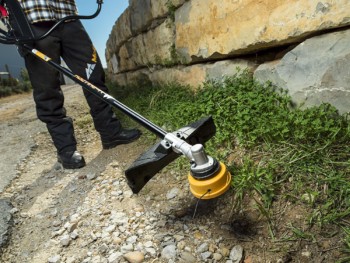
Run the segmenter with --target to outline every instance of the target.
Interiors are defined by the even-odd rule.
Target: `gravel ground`
[[[194,198],[189,191],[186,175],[175,173],[169,166],[153,178],[138,195],[133,194],[127,185],[124,176],[124,171],[139,155],[150,147],[141,139],[134,143],[109,150],[103,150],[98,136],[89,121],[88,109],[79,86],[69,86],[64,89],[68,114],[73,117],[76,124],[76,136],[79,143],[78,148],[87,161],[87,166],[78,170],[66,170],[56,163],[56,155],[47,131],[36,131],[30,134],[34,142],[25,158],[20,157],[14,171],[17,176],[5,188],[1,195],[0,199],[11,200],[12,207],[10,211],[13,224],[9,241],[0,253],[0,262],[32,262],[71,263],[75,262],[98,263],[135,262],[235,262],[290,262],[283,253],[268,253],[267,241],[268,235],[256,225],[253,231],[247,218],[232,220],[232,189],[217,199],[204,201]],[[15,119],[20,121],[21,115],[13,111],[12,117],[1,121],[4,123]],[[28,146],[24,138],[17,138],[18,145],[23,146],[23,151],[27,151]],[[11,155],[10,151],[2,151],[2,160]],[[27,110],[33,114],[34,108],[29,102]],[[306,251],[304,257],[306,263],[311,260]],[[7,134],[11,135],[12,126],[7,126]],[[26,125],[39,125],[32,121]]]

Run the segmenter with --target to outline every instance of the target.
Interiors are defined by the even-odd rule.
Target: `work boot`
[[[76,169],[84,167],[86,163],[85,162],[84,157],[77,151],[66,151],[68,152],[63,152],[58,154],[58,162],[62,164],[65,169]]]
[[[141,131],[137,129],[127,129],[121,128],[120,132],[114,137],[110,139],[105,139],[101,138],[102,142],[103,149],[110,149],[122,144],[127,144],[132,142],[138,139],[141,135]]]

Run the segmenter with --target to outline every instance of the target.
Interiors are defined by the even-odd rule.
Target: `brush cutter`
[[[37,50],[32,48],[30,44],[34,42],[45,38],[63,22],[72,19],[92,19],[100,13],[103,0],[97,0],[98,9],[92,16],[69,16],[59,20],[46,34],[39,36],[35,36],[20,6],[18,0],[3,0],[3,6],[0,6],[0,17],[4,29],[0,28],[0,43],[7,44],[15,44],[48,64],[66,76],[82,86],[85,89],[110,105],[116,108],[128,116],[160,138],[161,140],[138,158],[125,172],[128,184],[134,193],[138,193],[154,175],[181,155],[183,155],[190,161],[190,171],[188,177],[192,194],[197,198],[208,199],[218,197],[229,189],[231,180],[231,176],[224,164],[206,154],[203,144],[215,135],[216,129],[212,117],[205,117],[174,132],[167,132],[117,100],[86,80],[58,64],[52,61],[49,57]]]

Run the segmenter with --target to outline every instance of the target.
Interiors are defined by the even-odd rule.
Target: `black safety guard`
[[[165,142],[161,141],[156,144],[147,151],[142,154],[126,171],[125,174],[127,178],[129,187],[132,189],[133,193],[138,193],[153,176],[170,163],[179,157],[181,155],[175,152],[171,147],[167,147]],[[199,144],[205,145],[203,144],[215,135],[216,129],[212,117],[205,117],[175,132],[176,135],[180,135],[183,140],[192,145]]]

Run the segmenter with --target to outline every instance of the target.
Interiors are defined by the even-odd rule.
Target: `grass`
[[[173,131],[204,116],[212,115],[217,127],[217,134],[205,145],[208,154],[222,161],[228,165],[233,176],[232,184],[235,194],[234,211],[244,211],[247,203],[255,202],[257,211],[268,223],[271,240],[306,240],[315,244],[327,237],[342,240],[342,253],[337,262],[346,262],[350,257],[350,126],[347,114],[340,115],[334,107],[328,104],[303,109],[295,106],[286,92],[268,83],[263,85],[256,82],[248,72],[243,71],[220,82],[209,81],[205,83],[203,88],[196,90],[177,84],[172,84],[161,87],[149,87],[125,89],[114,87],[114,95],[126,104],[168,131]],[[303,213],[303,223],[292,222],[282,229],[277,226],[277,220],[282,212],[278,207],[281,203],[300,208]],[[150,133],[148,138],[153,138]]]

